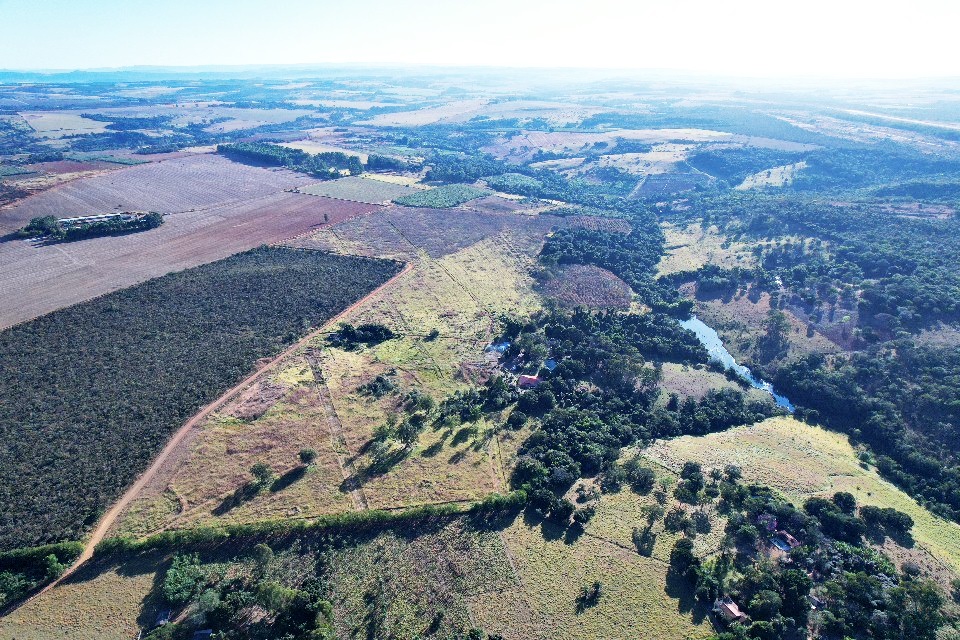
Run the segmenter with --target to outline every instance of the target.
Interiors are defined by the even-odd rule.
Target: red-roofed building
[[[727,623],[740,622],[746,621],[747,617],[739,608],[737,604],[728,596],[715,600],[713,611],[721,616]]]
[[[540,380],[537,376],[529,375],[519,375],[517,384],[521,388],[531,388],[535,387],[539,384]]]

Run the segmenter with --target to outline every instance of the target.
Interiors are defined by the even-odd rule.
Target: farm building
[[[715,600],[713,611],[722,617],[728,623],[745,621],[747,617],[739,608],[737,604],[728,596]]]
[[[123,212],[121,213],[115,213],[65,218],[59,220],[60,224],[66,227],[72,227],[112,221],[130,221],[143,214],[143,212]]]
[[[519,375],[517,384],[521,388],[531,388],[535,387],[539,384],[540,380],[537,376],[529,375]]]
[[[543,364],[543,368],[544,368],[551,372],[557,367],[557,362],[552,359],[546,359]]]

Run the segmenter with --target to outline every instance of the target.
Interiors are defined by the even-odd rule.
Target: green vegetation
[[[310,154],[301,150],[274,144],[254,142],[240,142],[218,145],[217,151],[227,157],[237,161],[259,165],[280,166],[321,178],[341,178],[341,171],[347,171],[352,175],[360,175],[363,171],[363,165],[358,157],[340,152],[326,152],[315,154]]]
[[[37,547],[16,549],[12,551],[0,552],[0,609],[19,600],[32,591],[59,577],[67,567],[83,551],[83,543],[68,542]]]
[[[0,546],[6,548],[79,537],[105,507],[147,463],[168,437],[184,420],[243,376],[257,359],[270,355],[328,318],[397,272],[397,263],[278,248],[260,248],[205,266],[168,275],[43,317],[0,333],[0,432],[11,445],[0,452]]]
[[[453,207],[474,199],[490,194],[490,191],[462,184],[454,184],[421,191],[394,199],[394,203],[413,207],[444,208]]]
[[[48,216],[33,218],[30,223],[17,232],[18,236],[24,238],[37,238],[47,242],[68,242],[103,236],[119,235],[144,231],[156,228],[163,224],[164,220],[162,213],[151,212],[146,214],[130,214],[131,218],[118,217],[102,221],[88,222],[83,222],[67,225],[54,216]]]

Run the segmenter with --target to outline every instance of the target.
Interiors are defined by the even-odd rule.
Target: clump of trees
[[[363,165],[358,156],[337,152],[326,152],[311,154],[299,149],[261,142],[238,142],[217,145],[217,152],[233,160],[253,164],[284,167],[320,178],[328,179],[340,177],[342,171],[346,171],[351,175],[363,174]]]
[[[163,224],[164,219],[162,214],[154,212],[141,215],[136,215],[130,220],[116,219],[96,222],[65,225],[55,216],[34,217],[28,225],[18,230],[17,235],[22,238],[39,238],[49,242],[67,242],[102,236],[119,235],[154,229]]]

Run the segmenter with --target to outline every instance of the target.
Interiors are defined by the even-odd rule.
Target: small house
[[[537,386],[540,381],[538,377],[534,375],[519,375],[517,384],[521,388],[533,388]]]
[[[543,364],[543,368],[551,372],[557,367],[557,362],[553,359],[546,359]]]
[[[715,600],[713,611],[724,619],[727,623],[740,622],[747,620],[747,616],[743,613],[735,602],[728,596]]]
[[[154,626],[157,627],[164,625],[170,622],[170,617],[171,611],[168,609],[164,609],[160,611],[156,617],[155,621]]]

